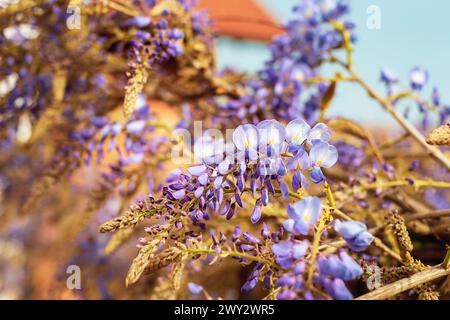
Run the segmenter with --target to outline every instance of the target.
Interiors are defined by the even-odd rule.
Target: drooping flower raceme
[[[202,230],[206,229],[210,220],[222,217],[227,220],[233,220],[239,208],[244,207],[244,197],[251,196],[255,201],[249,219],[254,226],[265,220],[264,209],[272,200],[283,206],[283,199],[289,199],[295,193],[296,202],[287,205],[288,218],[276,232],[271,233],[267,224],[263,223],[260,237],[248,231],[243,232],[238,226],[229,240],[223,233],[210,232],[211,248],[218,254],[224,250],[230,250],[230,240],[232,247],[240,252],[239,262],[248,263],[248,257],[260,258],[264,246],[274,255],[274,264],[279,266],[276,276],[276,284],[284,289],[279,294],[279,298],[286,299],[295,298],[300,290],[305,298],[314,298],[313,294],[304,288],[305,271],[308,265],[306,258],[311,249],[311,238],[315,226],[321,218],[325,210],[319,197],[308,195],[299,200],[297,191],[308,192],[307,173],[321,167],[329,168],[337,162],[337,150],[329,144],[330,137],[329,130],[323,123],[312,127],[306,126],[300,119],[289,124],[288,128],[274,120],[264,121],[256,125],[241,125],[233,131],[233,148],[225,147],[224,141],[207,136],[195,144],[195,152],[199,160],[198,164],[188,168],[186,173],[180,170],[173,171],[167,179],[167,184],[162,190],[162,199],[157,200],[152,199],[146,212],[154,210],[166,211],[173,223],[174,228],[181,229],[188,223]],[[342,252],[339,256],[321,257],[313,277],[322,279],[320,283],[330,296],[340,298],[349,297],[340,281],[346,281],[359,275],[359,270],[348,255]],[[241,289],[244,293],[253,290],[262,276],[269,273],[266,265],[259,261]],[[366,240],[362,230],[355,238],[349,238],[347,233],[341,235],[351,242],[350,248],[362,249],[361,239]],[[192,292],[200,292],[200,288],[190,284]],[[289,190],[288,184],[292,185],[294,191]],[[290,237],[285,241],[284,232]],[[298,135],[295,128],[301,130]]]
[[[337,148],[327,143],[322,141],[319,141],[312,146],[310,153],[310,158],[314,166],[318,167],[329,168],[333,166],[337,161],[338,157]]]
[[[294,156],[289,154],[288,150],[292,144],[287,136],[285,127],[276,120],[268,120],[260,123],[256,126],[248,124],[240,126],[233,131],[233,148],[226,147],[223,139],[206,136],[198,140],[194,146],[194,152],[201,164],[188,168],[188,175],[178,171],[170,175],[169,185],[163,189],[163,193],[172,201],[182,204],[191,202],[197,199],[198,203],[189,215],[194,223],[203,226],[212,212],[223,215],[228,219],[232,219],[237,207],[244,207],[242,198],[245,191],[251,191],[253,195],[257,197],[251,218],[252,224],[257,224],[262,216],[262,207],[268,205],[271,197],[279,193],[286,198],[289,194],[288,185],[285,181],[285,177],[292,171],[292,185],[296,191],[301,187],[306,189],[308,185],[304,172],[311,168],[311,160],[305,146],[301,146],[300,142],[312,141],[313,145],[328,146],[329,134],[323,134],[315,135],[316,139],[306,138],[302,140],[296,140],[298,151]],[[309,228],[316,223],[321,211],[319,198],[308,197],[302,202],[290,207],[293,231],[300,234],[307,234]],[[315,162],[330,167],[333,161],[325,160]],[[319,132],[329,132],[325,125],[316,126]],[[315,129],[306,131],[308,134]],[[289,228],[289,222],[285,225]],[[319,140],[324,137],[325,141]]]
[[[318,263],[320,272],[325,275],[341,279],[345,281],[353,280],[362,274],[362,269],[359,264],[344,251],[340,251],[339,256],[333,255],[326,257],[320,257]]]
[[[282,124],[275,120],[266,120],[259,123],[257,127],[259,131],[259,146],[262,152],[263,153],[270,157],[274,156],[279,154],[282,150],[286,135],[286,129]]]
[[[195,153],[204,164],[188,168],[189,176],[178,172],[179,176],[178,180],[171,178],[172,182],[164,189],[173,200],[185,202],[190,202],[194,198],[200,200],[200,205],[191,216],[196,223],[204,224],[202,217],[209,216],[206,212],[210,209],[221,215],[225,215],[227,219],[231,219],[235,212],[236,206],[243,207],[242,197],[248,183],[248,188],[254,196],[259,195],[251,216],[251,222],[255,224],[259,222],[262,216],[262,206],[267,206],[271,196],[276,193],[276,186],[283,197],[288,197],[289,189],[283,177],[292,171],[292,186],[295,191],[301,188],[308,188],[307,179],[304,174],[313,165],[318,168],[321,166],[329,168],[337,161],[337,150],[327,142],[330,138],[329,129],[323,124],[317,125],[312,129],[300,119],[289,124],[287,129],[280,123],[274,120],[263,121],[256,126],[252,125],[244,125],[237,127],[233,134],[234,151],[229,148],[225,148],[223,140],[207,136],[200,139],[195,145]],[[289,219],[284,222],[286,230],[295,234],[307,235],[309,230],[318,220],[322,211],[320,199],[316,197],[307,197],[303,200],[288,206]],[[289,155],[289,150],[292,145],[296,145],[296,155]],[[303,144],[310,143],[312,147],[309,155]],[[295,133],[295,128],[299,128],[301,137]]]
[[[428,72],[418,67],[416,67],[411,70],[410,75],[410,84],[412,89],[415,90],[419,91],[424,87],[428,80]]]
[[[331,255],[327,257],[319,257],[318,264],[319,274],[317,278],[317,283],[321,284],[330,295],[332,298],[339,300],[350,300],[354,297],[352,295],[345,285],[344,281],[351,281],[362,275],[363,271],[360,265],[349,255],[345,251],[341,251],[338,255]]]
[[[262,120],[260,116],[269,117],[290,121],[301,117],[310,122],[317,122],[317,117],[323,97],[330,85],[327,81],[315,82],[310,80],[320,75],[320,68],[323,60],[328,59],[328,54],[343,47],[344,40],[342,35],[336,28],[330,27],[330,22],[341,24],[347,33],[351,34],[354,24],[345,20],[344,15],[350,10],[345,0],[302,0],[299,5],[295,7],[292,20],[284,26],[286,32],[274,38],[270,46],[270,57],[259,72],[259,78],[246,81],[242,96],[225,101],[221,98],[214,101],[227,116],[217,118],[226,125],[230,118],[238,118],[254,124]],[[353,42],[353,35],[349,38]]]
[[[189,282],[188,284],[188,288],[191,293],[195,295],[196,295],[200,294],[203,290],[204,288],[202,286],[192,282]]]
[[[323,284],[325,289],[330,295],[332,297],[337,300],[349,300],[353,299],[353,296],[346,286],[343,280],[338,278],[332,279],[334,280],[326,279],[323,282]]]

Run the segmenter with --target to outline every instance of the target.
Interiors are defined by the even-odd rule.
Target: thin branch
[[[406,216],[405,217],[405,221],[408,222],[416,220],[426,219],[430,219],[444,217],[450,217],[450,209],[446,209],[448,210],[442,210],[434,211],[423,213],[417,213]]]
[[[375,237],[373,242],[375,246],[382,250],[387,254],[401,263],[405,263],[404,262],[401,256],[394,251],[386,245],[377,237]]]
[[[443,181],[423,180],[413,180],[411,184],[409,181],[403,180],[399,180],[395,181],[386,181],[388,182],[381,181],[369,184],[362,185],[363,189],[367,190],[380,189],[396,187],[408,187],[423,188],[427,187],[434,188],[442,188],[446,189],[450,188],[450,182]]]
[[[325,220],[326,222],[327,217],[323,215],[320,219],[317,228],[313,241],[311,251],[311,256],[308,267],[307,274],[307,279],[306,283],[308,288],[312,288],[313,286],[313,280],[314,272],[316,265],[317,258],[319,247],[320,239],[323,233],[326,229],[326,225]]]
[[[401,100],[399,99],[409,98],[424,106],[431,111],[438,115],[439,115],[439,112],[435,105],[433,105],[422,99],[417,95],[411,92],[405,91],[406,92],[401,92],[389,97],[388,100],[391,102],[395,102]]]
[[[409,137],[409,133],[407,132],[406,132],[401,135],[391,140],[390,140],[384,142],[380,145],[380,149],[387,149],[398,144],[398,143],[402,142]]]

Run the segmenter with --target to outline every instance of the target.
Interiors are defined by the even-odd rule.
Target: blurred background
[[[367,82],[382,91],[383,87],[379,81],[380,68],[387,66],[395,72],[406,87],[408,83],[408,73],[415,65],[429,70],[430,82],[423,94],[429,95],[434,85],[439,85],[443,101],[450,100],[450,93],[446,89],[450,87],[450,65],[447,60],[450,55],[450,36],[447,23],[450,2],[446,0],[416,1],[403,0],[349,0],[351,9],[350,18],[357,26],[356,32],[357,38],[354,55],[355,70],[364,75]],[[216,26],[222,35],[218,40],[217,51],[219,67],[231,67],[246,71],[257,71],[269,56],[265,43],[281,31],[277,27],[294,15],[290,9],[297,4],[299,0],[253,0],[249,1],[233,0],[225,1],[201,0],[199,5],[209,9],[212,16],[218,17]],[[330,114],[339,114],[371,125],[373,121],[394,124],[390,118],[378,105],[367,98],[364,92],[359,89],[354,90],[352,84],[343,84],[339,88]],[[366,10],[372,5],[380,8],[381,26],[379,30],[367,28],[367,20],[370,15]]]

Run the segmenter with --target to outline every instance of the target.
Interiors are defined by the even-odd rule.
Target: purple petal
[[[203,287],[197,284],[190,282],[188,284],[188,288],[191,293],[195,295],[196,295],[202,292],[203,291]]]
[[[191,167],[187,169],[190,174],[194,176],[198,176],[202,175],[206,170],[208,168],[204,165],[200,165],[200,166]]]
[[[196,198],[200,198],[202,196],[204,189],[204,187],[200,187],[196,189],[194,193],[194,194]]]
[[[287,141],[292,144],[300,145],[306,140],[308,133],[309,132],[311,128],[305,121],[301,119],[291,121],[287,126],[286,129],[287,137]]]
[[[146,123],[144,120],[136,120],[129,122],[126,126],[126,131],[131,134],[135,134],[136,135],[142,133],[143,129],[144,130]]]
[[[171,193],[173,197],[177,200],[180,200],[184,198],[186,194],[186,191],[184,189],[180,189],[182,190],[175,191]]]
[[[256,224],[260,219],[262,214],[262,210],[260,205],[256,205],[251,216],[251,220],[252,224]]]

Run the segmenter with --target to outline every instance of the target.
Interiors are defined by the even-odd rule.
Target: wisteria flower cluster
[[[275,263],[259,262],[242,288],[245,293],[255,288],[262,273],[269,278],[269,283],[274,283],[283,289],[278,295],[279,299],[296,298],[304,295],[310,298],[324,298],[311,291],[317,286],[322,286],[331,297],[341,299],[353,297],[342,282],[352,280],[362,274],[362,269],[356,261],[343,251],[337,256],[332,255],[319,260],[308,261],[303,259],[307,253],[316,250],[321,241],[317,239],[315,249],[311,248],[309,237],[320,219],[323,232],[331,226],[333,208],[324,208],[318,196],[300,196],[309,189],[309,180],[314,184],[325,183],[329,187],[321,168],[330,168],[336,163],[338,157],[336,148],[328,143],[331,137],[328,127],[321,122],[312,128],[302,119],[295,119],[285,126],[275,120],[266,120],[255,125],[248,124],[237,127],[232,134],[234,148],[218,149],[216,140],[202,146],[202,164],[188,168],[186,173],[176,169],[167,179],[168,185],[163,188],[163,198],[151,200],[148,206],[141,208],[150,216],[157,215],[161,218],[167,213],[171,226],[160,225],[169,234],[189,230],[189,235],[180,245],[187,254],[195,252],[222,255],[231,244],[236,249],[227,254],[236,257],[246,264],[251,260],[259,261],[259,254],[275,255]],[[241,227],[236,227],[230,243],[224,234],[210,233],[211,244],[208,249],[189,244],[194,231],[195,238],[215,220],[222,216],[232,222],[249,197],[256,199],[251,209],[250,222],[254,225],[266,220],[262,209],[274,201],[281,205],[293,199],[298,201],[287,206],[283,227],[273,234],[265,221],[261,232],[262,239],[247,231],[242,234]],[[354,221],[341,222],[336,220],[333,229],[346,240],[348,247],[356,252],[364,251],[374,240],[363,223]],[[115,219],[103,225],[100,230],[104,232],[127,227],[137,213],[133,211],[127,218]],[[132,284],[142,272],[141,258],[130,267],[128,281]],[[143,249],[148,254],[157,248],[150,237]],[[290,238],[283,241],[285,231]]]

